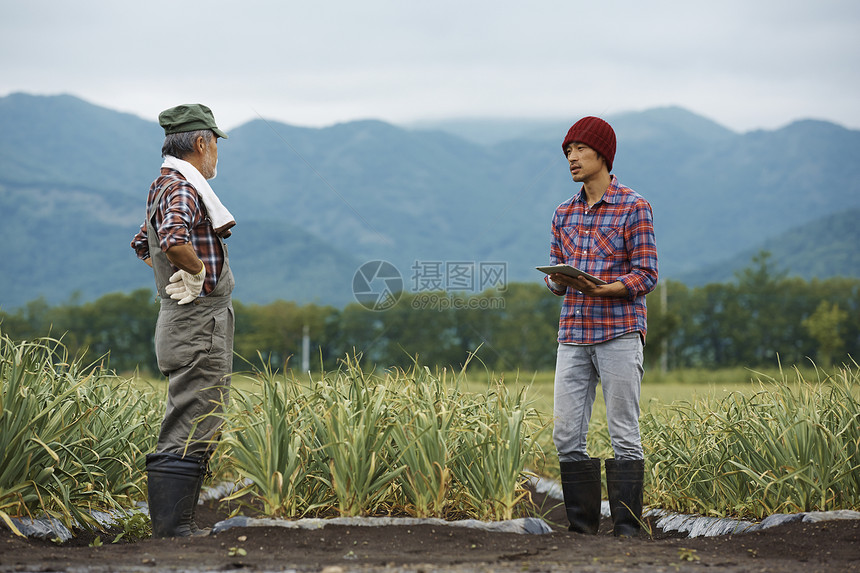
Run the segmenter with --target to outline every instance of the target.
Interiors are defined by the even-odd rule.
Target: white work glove
[[[205,277],[205,264],[200,272],[195,275],[183,270],[179,270],[170,277],[170,283],[165,287],[166,292],[172,299],[177,300],[179,305],[183,305],[193,302],[201,293]]]

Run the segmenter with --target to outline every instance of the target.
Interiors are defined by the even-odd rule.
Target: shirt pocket
[[[578,253],[582,252],[584,245],[584,241],[581,228],[577,226],[564,226],[560,228],[560,235],[562,251],[566,258],[577,258]]]
[[[594,234],[595,238],[594,248],[599,255],[606,258],[614,258],[618,255],[624,253],[624,237],[621,228],[604,226],[598,228]]]

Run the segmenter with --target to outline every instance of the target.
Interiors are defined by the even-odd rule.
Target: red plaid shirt
[[[162,187],[167,187],[155,212],[154,223],[159,239],[159,244],[163,252],[176,245],[182,245],[190,242],[194,250],[206,267],[206,275],[202,293],[209,294],[215,287],[223,265],[224,255],[218,238],[194,187],[177,171],[167,168],[161,168],[161,174],[151,185],[147,201],[147,213],[149,213],[153,202]],[[130,244],[139,258],[144,260],[150,257],[145,221]]]
[[[622,281],[630,295],[626,298],[589,297],[573,289],[556,290],[560,287],[545,277],[548,286],[555,294],[564,296],[559,325],[558,342],[574,344],[591,344],[603,342],[631,332],[639,332],[644,342],[647,328],[645,295],[654,289],[658,278],[656,245],[650,204],[635,191],[620,184],[613,174],[611,184],[600,200],[589,209],[584,190],[557,208],[552,221],[551,264],[569,264],[608,282]]]

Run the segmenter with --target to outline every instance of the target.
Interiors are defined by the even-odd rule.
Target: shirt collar
[[[619,192],[620,185],[617,178],[614,174],[611,174],[611,180],[609,186],[598,203],[602,202],[611,203],[609,204],[615,203]],[[585,195],[584,185],[580,190],[579,194],[576,196],[576,200],[587,204],[587,199]]]

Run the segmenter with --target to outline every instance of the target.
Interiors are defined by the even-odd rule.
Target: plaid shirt
[[[557,208],[552,221],[551,264],[569,264],[608,282],[622,281],[630,296],[625,298],[590,297],[557,284],[545,277],[548,287],[556,294],[564,297],[560,318],[558,342],[572,344],[591,344],[603,342],[631,332],[639,332],[644,342],[647,328],[645,295],[654,289],[658,278],[656,242],[653,227],[651,206],[644,198],[631,189],[620,184],[613,174],[611,184],[601,199],[589,209],[584,190]]]
[[[154,226],[157,230],[160,248],[164,253],[173,246],[186,244],[190,242],[195,252],[205,265],[206,275],[202,293],[209,294],[215,287],[224,262],[224,255],[218,238],[209,220],[195,188],[177,171],[167,168],[161,168],[161,174],[151,185],[147,201],[147,215],[150,211],[152,203],[163,186],[166,188],[154,216]],[[145,221],[130,245],[142,261],[150,257]]]

